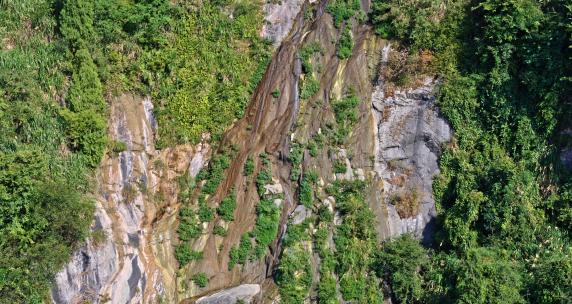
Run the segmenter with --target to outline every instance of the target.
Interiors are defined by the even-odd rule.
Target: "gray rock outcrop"
[[[223,290],[212,295],[203,297],[196,301],[197,304],[231,304],[236,303],[241,300],[249,304],[255,296],[260,293],[262,287],[258,284],[244,284],[233,288]]]
[[[161,183],[154,162],[158,160],[163,161],[162,152],[155,150],[154,134],[157,125],[152,112],[153,107],[149,98],[140,98],[125,94],[112,103],[109,134],[111,138],[126,144],[126,150],[116,155],[106,156],[97,172],[98,188],[95,218],[91,228],[93,232],[85,244],[74,253],[71,260],[56,277],[52,293],[52,301],[56,303],[148,303],[159,297],[163,297],[166,289],[173,289],[175,286],[165,286],[164,281],[165,272],[158,265],[156,253],[152,250],[154,230],[151,224],[158,212],[157,203],[153,198]],[[200,145],[195,149],[182,147],[178,162],[184,167],[182,171],[187,171],[196,174],[204,162],[208,148]]]
[[[428,225],[436,213],[432,189],[433,178],[439,173],[438,160],[441,154],[441,145],[451,139],[451,130],[449,125],[440,115],[435,105],[435,99],[433,92],[436,82],[433,78],[426,78],[420,87],[408,89],[397,89],[390,95],[386,95],[383,80],[376,87],[372,95],[372,109],[376,124],[375,131],[375,161],[374,168],[383,185],[383,202],[387,209],[387,218],[385,224],[390,238],[404,233],[412,233],[428,242],[431,234],[431,229]],[[387,45],[382,56],[382,69],[387,60],[389,47]]]
[[[269,2],[264,5],[265,19],[265,23],[263,27],[262,34],[263,37],[271,41],[275,47],[279,46],[282,41],[289,33],[294,22],[294,19],[300,11],[304,0],[282,0],[275,3]]]

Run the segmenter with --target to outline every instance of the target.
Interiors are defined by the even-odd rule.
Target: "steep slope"
[[[297,252],[305,252],[311,256],[311,287],[303,297],[316,298],[323,258],[316,250],[317,230],[302,228],[310,238],[293,247],[287,235],[313,220],[324,207],[336,214],[331,225],[315,224],[325,229],[330,239],[329,252],[336,252],[333,240],[346,217],[336,206],[336,195],[327,190],[341,182],[363,182],[366,187],[362,197],[374,216],[374,243],[408,232],[431,239],[426,226],[436,214],[431,187],[432,177],[438,173],[437,160],[440,154],[440,145],[450,139],[450,130],[435,107],[432,92],[436,82],[430,74],[419,87],[386,90],[389,80],[383,79],[391,46],[374,34],[371,28],[351,16],[340,25],[328,12],[328,2],[284,1],[266,6],[267,23],[261,34],[273,41],[277,47],[242,119],[234,123],[211,153],[209,145],[179,146],[158,151],[155,147],[154,135],[157,131],[149,99],[124,95],[114,102],[110,122],[110,133],[114,139],[126,143],[126,150],[104,160],[98,178],[100,186],[95,223],[92,228],[96,233],[58,276],[51,296],[56,303],[68,303],[84,301],[122,303],[180,302],[227,303],[242,299],[264,304],[288,296],[275,274],[283,272],[281,259]],[[237,206],[230,220],[216,214],[199,223],[200,234],[188,240],[182,240],[180,222],[184,210],[219,210],[223,200],[232,194]],[[275,231],[269,244],[259,239],[261,208],[269,199],[274,205],[278,216],[269,229]],[[196,175],[210,158],[210,171],[221,157],[229,159],[221,179],[210,193],[204,193],[209,180]],[[233,256],[243,243],[255,246],[237,266]],[[348,32],[352,45],[348,58],[340,58],[340,42]],[[201,254],[182,265],[176,258],[178,248],[187,248],[189,254]],[[306,176],[317,175],[312,186],[307,185]],[[207,284],[199,283],[198,273],[204,275]],[[347,107],[341,104],[348,100],[356,103]],[[311,188],[311,199],[302,197]],[[252,173],[245,172],[250,161]],[[348,296],[338,290],[338,298]],[[369,7],[369,3],[363,3],[362,9]]]
[[[169,215],[173,215],[178,190],[177,179],[184,171],[196,176],[209,152],[209,145],[182,146],[157,152],[154,147],[154,135],[157,125],[152,112],[152,104],[149,98],[144,98],[128,95],[123,95],[113,102],[109,126],[112,139],[126,143],[125,151],[105,159],[99,168],[98,179],[99,189],[94,223],[92,227],[93,235],[86,244],[75,253],[72,260],[56,278],[56,285],[51,293],[55,303],[103,302],[110,301],[115,303],[136,302],[150,303],[160,298],[169,299],[165,292],[168,287],[169,276],[164,277],[159,264],[161,255],[153,250],[161,246],[165,239],[169,240],[172,236],[172,231],[161,231],[162,222],[172,219]],[[174,273],[172,268],[165,273]]]
[[[386,97],[378,92],[384,89],[384,81],[376,81],[383,70],[383,50],[386,43],[375,36],[369,26],[353,21],[345,25],[352,28],[353,52],[347,60],[338,59],[338,41],[344,30],[335,26],[332,17],[326,12],[327,0],[311,6],[307,3],[294,22],[293,29],[277,50],[242,120],[238,121],[224,136],[219,154],[228,154],[223,147],[233,147],[232,159],[216,192],[205,198],[211,208],[216,208],[224,197],[235,190],[237,207],[233,220],[229,223],[217,217],[204,227],[205,234],[192,241],[190,245],[193,251],[202,253],[202,258],[192,261],[182,269],[179,278],[179,296],[191,302],[200,298],[200,303],[218,303],[221,293],[201,298],[218,290],[242,284],[259,284],[262,288],[260,295],[257,288],[251,289],[257,302],[271,302],[279,297],[274,277],[283,257],[283,241],[291,224],[295,226],[313,217],[323,203],[332,207],[333,198],[324,192],[334,182],[344,180],[358,180],[367,182],[367,203],[374,212],[377,232],[381,240],[407,232],[414,232],[421,237],[426,224],[436,215],[431,188],[432,178],[438,171],[437,161],[440,154],[440,145],[450,139],[450,130],[435,108],[432,92],[434,85],[431,77],[418,88],[406,88]],[[281,210],[277,234],[264,258],[251,257],[239,267],[229,267],[233,248],[238,247],[245,235],[251,236],[257,225],[257,206],[270,197]],[[357,97],[360,101],[356,106],[356,122],[345,138],[334,139],[332,125],[336,124],[335,104],[349,95]],[[272,175],[266,193],[261,196],[253,179],[242,171],[248,159],[254,159],[253,177],[270,167]],[[301,200],[301,188],[307,172],[317,172],[319,185],[309,206],[305,207]],[[392,200],[393,195],[404,195],[403,190],[420,188],[418,202],[405,213],[397,212],[396,208],[407,208]],[[192,275],[203,272],[209,280],[205,288],[196,284]],[[313,76],[317,81],[317,89],[308,96],[303,89]],[[314,145],[316,137],[324,137],[322,146],[315,151],[307,147]],[[217,235],[213,232],[218,225],[229,231],[227,235]],[[190,200],[190,206],[199,206],[200,186],[196,197]],[[345,163],[344,172],[337,173],[335,168],[339,162]],[[320,266],[320,259],[313,259],[312,266],[315,272]],[[400,151],[405,155],[391,154],[390,147]],[[257,244],[258,239],[249,237],[247,243]],[[312,242],[306,244],[306,250],[312,253]],[[306,68],[312,65],[320,68],[311,71]],[[395,161],[402,162],[402,166],[395,165]]]

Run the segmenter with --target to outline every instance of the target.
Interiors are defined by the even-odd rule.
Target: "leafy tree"
[[[74,112],[79,112],[87,110],[92,110],[100,115],[105,113],[106,104],[103,98],[103,88],[98,75],[97,69],[87,49],[83,48],[78,50],[75,57],[75,61],[77,62],[77,68],[72,75],[72,82],[67,94],[66,99],[69,105],[70,110]]]
[[[391,286],[393,295],[397,302],[402,303],[420,303],[423,298],[424,294],[421,269],[428,261],[427,253],[418,242],[409,235],[405,235],[382,245],[382,250],[377,255],[377,270],[381,276],[387,279]]]
[[[96,41],[95,31],[93,26],[94,18],[94,6],[93,1],[85,0],[66,0],[61,4],[63,6],[60,17],[60,30],[65,41],[69,46],[70,50],[74,53],[78,50],[83,49],[88,49],[92,47]]]
[[[523,303],[524,300],[520,293],[522,286],[522,279],[517,265],[509,260],[505,253],[494,249],[482,248],[475,248],[468,251],[466,257],[463,259],[457,272],[456,292],[458,296],[459,303]]]
[[[293,248],[284,252],[281,258],[281,261],[276,274],[276,281],[279,287],[281,299],[288,303],[303,303],[309,291],[312,281],[311,261],[309,253],[300,248]]]
[[[107,143],[106,124],[102,117],[92,110],[85,110],[78,113],[63,110],[61,114],[66,123],[67,131],[67,136],[70,142],[71,147],[76,151],[80,152],[85,158],[88,165],[92,167],[97,167],[103,156]]]
[[[335,0],[328,3],[327,10],[332,16],[334,20],[334,25],[339,28],[343,21],[348,20],[354,16],[360,11],[361,7],[359,0]]]

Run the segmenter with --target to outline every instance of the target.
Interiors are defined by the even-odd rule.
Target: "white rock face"
[[[294,22],[294,19],[300,11],[304,0],[283,0],[276,3],[267,3],[264,5],[265,21],[262,32],[262,36],[272,42],[276,48],[278,47],[282,41],[289,33]]]
[[[272,184],[265,185],[264,188],[266,189],[265,191],[265,195],[272,194],[272,195],[276,195],[284,193],[284,191],[283,187],[278,179],[274,178],[272,178]]]
[[[430,228],[426,226],[436,214],[432,188],[433,177],[439,173],[438,159],[441,154],[441,145],[451,139],[451,130],[447,122],[440,115],[435,105],[433,90],[436,84],[434,78],[426,78],[422,86],[411,89],[396,90],[392,96],[385,96],[383,79],[376,87],[372,95],[372,110],[376,121],[375,136],[375,163],[374,168],[379,178],[383,181],[384,203],[387,208],[388,217],[386,223],[390,237],[406,233],[413,233],[417,236],[426,238],[431,235]],[[413,214],[400,216],[396,207],[392,204],[397,196],[412,198],[418,203],[418,210]],[[382,58],[382,67],[386,64],[390,49],[388,45],[383,51]]]
[[[228,304],[235,303],[239,300],[242,300],[247,303],[251,303],[254,297],[261,292],[261,286],[257,284],[244,284],[236,287],[224,290],[216,293],[212,295],[203,297],[196,301],[197,304]]]
[[[149,280],[146,275],[145,265],[152,257],[145,252],[147,231],[142,224],[145,217],[146,206],[141,191],[149,184],[150,175],[147,170],[150,156],[155,154],[153,133],[157,125],[152,113],[152,104],[148,98],[139,100],[127,95],[113,104],[110,122],[111,137],[126,144],[127,149],[116,157],[105,158],[98,172],[99,189],[95,219],[92,230],[105,232],[105,239],[102,244],[95,244],[91,239],[73,255],[71,262],[56,277],[56,283],[52,291],[52,300],[56,303],[74,303],[78,301],[87,301],[97,303],[108,301],[115,303],[139,303],[144,301],[143,295]]]
[[[148,303],[164,293],[163,275],[156,263],[156,258],[151,248],[153,232],[150,225],[156,214],[156,203],[146,197],[143,193],[154,193],[158,184],[158,178],[153,170],[153,158],[159,154],[154,147],[155,141],[154,136],[157,124],[152,112],[153,107],[149,98],[140,99],[129,95],[124,95],[113,102],[111,110],[110,124],[110,138],[126,143],[127,149],[116,156],[106,157],[97,172],[98,186],[95,219],[91,229],[106,237],[102,239],[88,239],[86,244],[74,253],[71,260],[56,277],[51,296],[54,303]],[[185,159],[191,172],[198,171],[204,162],[206,149],[198,149],[197,153],[185,155]]]
[[[295,225],[300,224],[308,217],[311,215],[311,211],[307,209],[304,205],[298,205],[295,209],[290,215],[291,219],[291,223]]]

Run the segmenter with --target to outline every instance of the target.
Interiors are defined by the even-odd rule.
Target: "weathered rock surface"
[[[239,286],[221,291],[209,296],[202,297],[195,302],[198,304],[230,304],[237,303],[238,300],[242,300],[246,303],[250,303],[256,295],[260,293],[262,287],[258,284],[244,284]]]
[[[262,32],[262,36],[272,42],[276,48],[289,33],[294,22],[294,18],[298,15],[305,0],[281,0],[283,1],[269,2],[264,5],[265,19],[265,23]]]
[[[386,238],[406,233],[412,233],[420,237],[427,236],[423,239],[428,242],[431,230],[427,226],[431,220],[436,214],[432,188],[433,177],[439,173],[438,160],[441,153],[441,145],[451,139],[451,130],[448,124],[440,115],[435,105],[433,90],[436,84],[434,79],[427,77],[421,87],[410,89],[398,89],[391,95],[386,96],[382,79],[372,94],[372,110],[376,121],[375,134],[375,161],[374,168],[382,182],[383,194],[388,216],[382,225],[386,225],[388,234]],[[382,65],[387,62],[387,54],[390,50],[389,46],[383,50]]]
[[[176,190],[165,194],[162,188],[177,175],[187,171],[196,173],[203,164],[205,156],[208,151],[208,146],[182,147],[164,151],[156,151],[154,147],[154,135],[157,125],[152,113],[153,106],[149,98],[138,98],[127,94],[116,99],[112,104],[110,123],[110,136],[115,140],[125,143],[128,148],[116,156],[106,156],[97,173],[98,187],[95,218],[92,229],[97,236],[87,240],[87,244],[74,253],[71,261],[56,277],[56,283],[52,291],[52,300],[56,303],[80,303],[84,301],[95,303],[148,303],[159,297],[173,298],[165,294],[167,289],[173,289],[174,286],[165,286],[164,279],[165,272],[158,266],[156,253],[152,250],[154,230],[152,225],[163,212],[162,208],[169,209],[168,205],[176,202]],[[166,156],[177,154],[170,175],[159,179],[160,175],[169,175],[169,161]]]
[[[451,131],[435,107],[433,92],[436,82],[429,77],[421,87],[402,89],[386,95],[383,81],[374,86],[371,80],[378,71],[379,51],[385,42],[375,36],[367,24],[354,25],[353,34],[355,45],[352,56],[344,61],[336,57],[336,44],[339,34],[329,15],[325,14],[325,1],[315,5],[316,19],[306,20],[301,11],[304,0],[285,0],[264,5],[267,20],[261,35],[284,47],[278,48],[243,117],[224,134],[222,144],[235,147],[236,153],[210,203],[212,208],[232,190],[236,192],[237,208],[231,223],[216,219],[203,225],[204,234],[189,244],[193,250],[203,252],[203,258],[180,268],[173,252],[177,241],[178,188],[177,177],[186,172],[194,177],[209,157],[209,146],[182,146],[155,152],[153,135],[156,128],[150,101],[131,98],[113,103],[111,129],[112,138],[127,142],[127,151],[105,159],[99,172],[100,187],[93,230],[102,231],[109,237],[103,242],[92,239],[74,255],[73,259],[59,275],[52,296],[55,303],[73,303],[84,301],[99,303],[152,303],[161,300],[167,303],[235,303],[239,300],[256,303],[271,303],[279,298],[272,277],[282,252],[281,243],[289,221],[298,224],[311,215],[311,209],[297,204],[297,186],[290,176],[291,164],[287,161],[292,139],[304,141],[320,133],[328,122],[335,122],[330,103],[353,90],[362,102],[359,106],[358,121],[343,145],[332,154],[325,147],[314,157],[305,156],[300,168],[318,172],[317,190],[324,206],[334,213],[334,224],[343,223],[334,199],[323,192],[334,180],[364,180],[370,186],[364,196],[375,214],[381,240],[411,231],[421,238],[428,230],[427,226],[436,212],[431,186],[433,177],[439,172],[437,163],[442,143],[449,140]],[[253,177],[244,176],[243,169],[246,159],[266,152],[271,163],[273,180],[264,190],[279,197],[273,202],[282,209],[279,232],[264,258],[228,268],[230,249],[238,245],[242,236],[252,230],[256,222],[256,205],[259,199]],[[308,43],[319,43],[324,50],[313,59],[320,70],[315,75],[321,87],[312,99],[299,99],[301,67],[298,51]],[[210,279],[207,287],[199,288],[190,278],[201,271]],[[346,173],[332,174],[335,160],[345,162]],[[410,198],[416,196],[417,206],[403,206],[397,198]],[[221,225],[229,232],[224,236],[212,234],[215,225]],[[280,89],[280,98],[272,98],[274,89]],[[255,166],[254,176],[261,168],[259,160]],[[307,250],[312,253],[312,243],[308,241]],[[362,1],[363,7],[369,7],[369,1]],[[382,68],[388,57],[382,56]]]
[[[295,225],[300,224],[307,218],[311,215],[311,211],[307,209],[304,205],[298,205],[295,209],[290,216],[291,218],[291,223]]]

